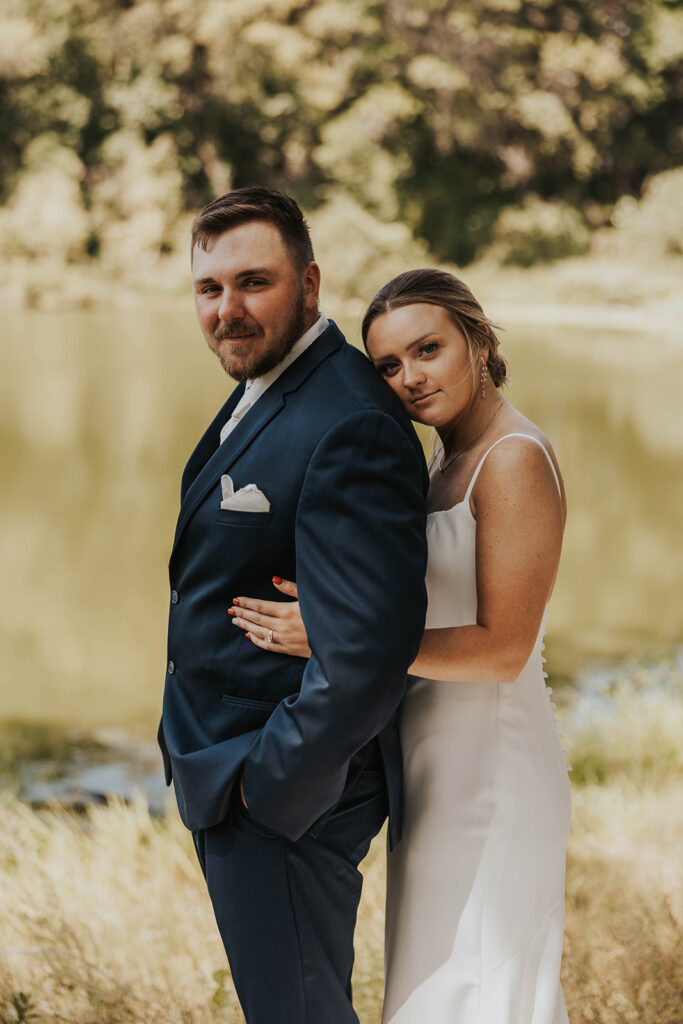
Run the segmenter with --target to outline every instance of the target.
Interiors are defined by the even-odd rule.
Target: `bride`
[[[565,494],[555,456],[545,435],[499,393],[507,374],[493,326],[466,285],[449,273],[428,269],[404,272],[379,290],[365,314],[361,333],[371,360],[415,421],[434,427],[441,439],[430,466],[426,629],[401,710],[405,806],[404,837],[388,858],[385,1024],[568,1024],[559,977],[563,938],[565,857],[570,814],[569,784],[543,667],[546,609],[558,567],[565,516]],[[240,596],[234,620],[258,647],[299,655],[310,654],[297,602],[263,602]],[[296,584],[273,578],[281,593],[296,598]]]

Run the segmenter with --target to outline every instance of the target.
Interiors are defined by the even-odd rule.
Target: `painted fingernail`
[[[281,577],[277,576],[273,576],[272,581],[276,584],[282,584],[283,580]]]
[[[233,598],[233,604],[239,606],[240,602],[239,603],[239,598]]]
[[[236,615],[236,610],[233,608],[229,608],[228,610],[228,614],[232,616]]]
[[[251,639],[251,634],[248,632],[245,634],[247,638]]]

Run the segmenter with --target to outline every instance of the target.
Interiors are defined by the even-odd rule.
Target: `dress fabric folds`
[[[559,979],[564,923],[565,858],[570,816],[569,781],[543,665],[545,614],[535,645],[524,669],[514,683],[448,682],[412,677],[400,715],[405,777],[404,837],[389,857],[386,948],[387,970],[383,1024],[569,1024]],[[447,510],[432,513],[428,520],[428,628],[475,624],[477,607],[475,568],[476,524],[470,511],[470,495],[487,451],[476,470],[464,501]],[[533,435],[515,435],[542,445]]]

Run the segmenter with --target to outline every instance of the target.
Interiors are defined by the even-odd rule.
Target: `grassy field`
[[[163,820],[151,819],[144,804],[129,806],[114,803],[91,810],[84,819],[57,813],[37,814],[6,793],[0,801],[0,1023],[63,1021],[72,1024],[237,1024],[241,1021],[209,903],[188,835],[173,812]],[[681,1024],[683,983],[683,821],[681,801],[683,702],[674,692],[647,695],[628,686],[612,697],[609,716],[564,711],[574,771],[573,824],[568,864],[566,937],[563,980],[571,1024]],[[362,1024],[378,1024],[381,1010],[384,855],[381,835],[364,863],[365,889],[357,934],[355,1000]]]

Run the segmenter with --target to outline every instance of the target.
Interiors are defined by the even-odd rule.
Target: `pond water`
[[[2,676],[0,718],[40,719],[83,726],[101,724],[148,728],[158,715],[164,671],[167,600],[166,565],[177,512],[180,473],[189,452],[232,386],[203,342],[190,309],[185,313],[128,311],[48,314],[21,312],[4,315],[3,370],[0,380],[0,453],[3,480],[0,522]],[[683,345],[643,331],[516,325],[506,331],[502,348],[513,368],[509,398],[546,431],[554,445],[566,480],[569,514],[563,560],[551,607],[548,643],[550,673],[559,679],[573,677],[596,660],[669,653],[683,638],[681,511],[683,504]],[[357,337],[357,323],[341,322],[350,338]]]

